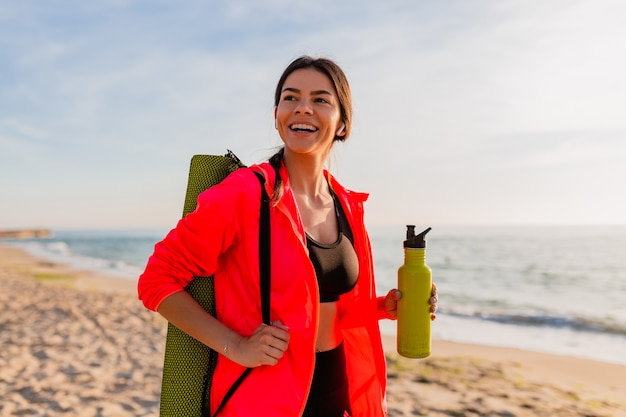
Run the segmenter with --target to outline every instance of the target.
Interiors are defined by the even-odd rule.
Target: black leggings
[[[316,360],[313,378],[310,392],[304,412],[302,417],[345,417],[351,414],[348,389],[348,379],[346,371],[346,364],[343,343],[330,351],[320,352],[316,353]]]

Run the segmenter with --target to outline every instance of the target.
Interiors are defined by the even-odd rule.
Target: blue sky
[[[351,140],[336,147],[329,167],[347,187],[372,193],[367,204],[367,224],[465,225],[470,224],[626,224],[626,73],[626,3],[620,0],[488,1],[321,1],[311,2],[261,1],[63,1],[49,2],[0,0],[0,228],[27,227],[74,228],[171,227],[180,215],[190,156],[197,153],[221,153],[230,148],[247,164],[266,159],[280,142],[273,128],[272,94],[279,75],[291,60],[303,54],[322,55],[335,59],[347,73],[353,91],[355,119]]]

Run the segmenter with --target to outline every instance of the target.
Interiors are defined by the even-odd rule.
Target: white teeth
[[[314,126],[306,124],[294,124],[289,127],[293,130],[298,130],[315,131],[317,130]]]

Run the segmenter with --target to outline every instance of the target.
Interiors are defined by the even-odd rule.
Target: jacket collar
[[[294,197],[289,184],[289,176],[284,163],[281,163],[279,174],[283,184],[283,194],[275,206],[287,215],[291,219],[292,227],[305,243],[305,234]],[[354,210],[362,208],[362,203],[368,199],[369,195],[368,193],[357,192],[349,190],[342,186],[328,170],[324,170],[324,174],[332,189],[340,199],[345,210],[349,217],[355,216]],[[276,172],[269,162],[265,162],[250,167],[252,169],[263,174],[266,179],[265,186],[271,200],[274,196],[274,189],[276,181]]]

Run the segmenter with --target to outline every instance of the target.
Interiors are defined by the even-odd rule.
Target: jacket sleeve
[[[236,244],[241,229],[245,227],[245,222],[258,211],[258,204],[253,204],[251,200],[259,198],[260,192],[256,178],[250,170],[244,168],[234,172],[223,181],[200,194],[196,209],[178,222],[175,228],[169,232],[163,240],[155,245],[154,251],[148,260],[146,267],[138,282],[138,295],[148,309],[156,311],[163,300],[172,294],[182,291],[196,277],[212,276],[219,267],[219,259],[232,246]],[[251,190],[251,184],[255,184],[255,190]]]

